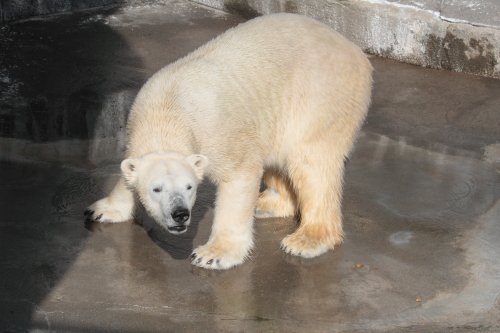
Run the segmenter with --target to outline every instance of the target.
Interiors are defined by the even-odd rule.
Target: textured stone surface
[[[355,1],[329,0],[309,1],[287,0],[194,0],[196,2],[249,17],[278,12],[295,12],[315,18],[331,26],[370,53],[418,65],[500,78],[500,31],[499,16],[500,4],[495,0],[476,1],[476,6],[467,0],[446,2],[433,0],[423,1],[402,0],[398,1],[370,0]]]
[[[449,20],[460,21],[474,25],[483,26],[489,26],[497,28],[500,28],[500,2],[493,0],[451,0],[447,1],[442,1],[441,16]]]
[[[207,241],[213,217],[214,186],[206,182],[201,188],[193,217],[194,227],[179,238],[161,231],[140,211],[135,223],[85,226],[82,213],[85,207],[108,191],[117,178],[124,139],[123,123],[136,91],[150,75],[243,19],[182,1],[167,1],[164,6],[125,7],[25,21],[0,29],[0,207],[0,332],[346,332],[500,332],[500,172],[500,148],[498,143],[500,80],[434,70],[373,58],[375,81],[373,101],[365,126],[347,165],[343,210],[347,241],[334,251],[310,261],[282,254],[278,242],[296,227],[294,219],[265,219],[256,221],[256,244],[252,259],[240,267],[220,273],[193,268],[187,259],[192,248]]]
[[[418,65],[500,78],[500,3],[495,0],[453,0],[449,1],[429,0],[329,0],[309,1],[287,0],[194,0],[194,2],[235,13],[245,18],[250,18],[258,15],[279,12],[293,12],[311,16],[328,24],[358,44],[370,53]],[[82,1],[66,0],[13,0],[0,2],[0,22],[41,15],[78,10],[108,5],[130,4],[142,6],[147,5],[164,4],[166,0],[86,0]]]
[[[95,7],[125,3],[127,0],[44,0],[40,1],[36,0],[2,0],[0,3],[0,23],[3,22],[35,16],[79,10]]]

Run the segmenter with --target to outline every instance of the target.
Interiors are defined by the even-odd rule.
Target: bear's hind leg
[[[263,178],[266,185],[266,189],[260,193],[257,203],[256,212],[255,216],[258,218],[275,217],[286,217],[295,215],[296,211],[296,203],[295,195],[288,180],[283,177],[277,170],[269,170],[264,173]]]
[[[318,141],[291,157],[289,164],[289,174],[295,191],[300,212],[300,224],[297,230],[283,239],[281,245],[283,250],[288,253],[308,258],[319,256],[342,242],[343,238],[342,218],[341,213],[342,181],[344,166],[344,159],[350,147],[344,149],[340,146],[335,147],[335,143]]]
[[[191,263],[197,266],[210,269],[227,269],[240,264],[245,260],[253,246],[253,228],[254,212],[258,194],[260,181],[262,173],[253,173],[242,174],[235,179],[227,182],[221,182],[218,187],[212,231],[207,243],[196,248],[191,256]]]

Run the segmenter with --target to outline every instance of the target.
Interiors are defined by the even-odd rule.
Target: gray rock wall
[[[356,0],[323,0],[311,1],[289,0],[195,0],[195,2],[230,12],[235,12],[247,18],[263,14],[282,12],[298,13],[312,17],[329,25],[370,53],[422,66],[500,78],[500,5],[500,1],[492,0],[457,0],[444,2],[433,0],[420,1],[404,0]]]
[[[108,5],[124,3],[126,0],[0,0],[0,23],[18,19],[28,18],[29,17],[57,13],[66,12]]]
[[[281,12],[289,12],[303,14],[319,20],[329,25],[363,48],[366,52],[417,65],[500,78],[500,0],[451,0],[447,1],[433,0],[298,0],[191,0],[194,2],[241,15],[247,19],[260,15]],[[78,10],[102,6],[128,3],[132,2],[136,4],[169,2],[166,0],[0,0],[0,23],[34,16]]]

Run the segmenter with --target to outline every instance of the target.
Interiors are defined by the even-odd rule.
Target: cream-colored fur
[[[263,179],[267,189],[260,193],[257,203],[256,212],[256,218],[277,217],[286,217],[295,215],[298,213],[297,208],[296,196],[293,190],[292,185],[286,176],[280,174],[278,171],[270,169],[265,172]]]
[[[205,174],[218,185],[215,213],[211,236],[206,244],[193,250],[192,263],[201,267],[224,269],[242,263],[253,246],[252,226],[256,207],[258,215],[288,215],[296,213],[300,216],[300,227],[282,241],[282,247],[287,253],[313,258],[341,243],[343,238],[341,204],[344,163],[367,112],[370,100],[372,67],[360,49],[328,27],[309,18],[291,14],[277,14],[257,18],[230,30],[183,58],[157,72],[142,88],[133,105],[128,124],[129,134],[128,158],[136,158],[152,152],[174,151],[184,155],[203,154],[210,161]],[[109,197],[93,205],[91,218],[102,214],[101,220],[117,222],[131,218],[133,210],[133,197],[121,181]],[[259,184],[265,170],[268,189],[259,197]]]

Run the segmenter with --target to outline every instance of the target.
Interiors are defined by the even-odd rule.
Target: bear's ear
[[[202,155],[196,154],[194,154],[187,157],[186,160],[191,166],[194,170],[197,177],[201,180],[203,177],[204,172],[209,163],[208,158]]]
[[[136,159],[126,159],[122,161],[121,165],[121,169],[124,177],[127,184],[133,186],[137,178],[137,164],[138,160]]]

